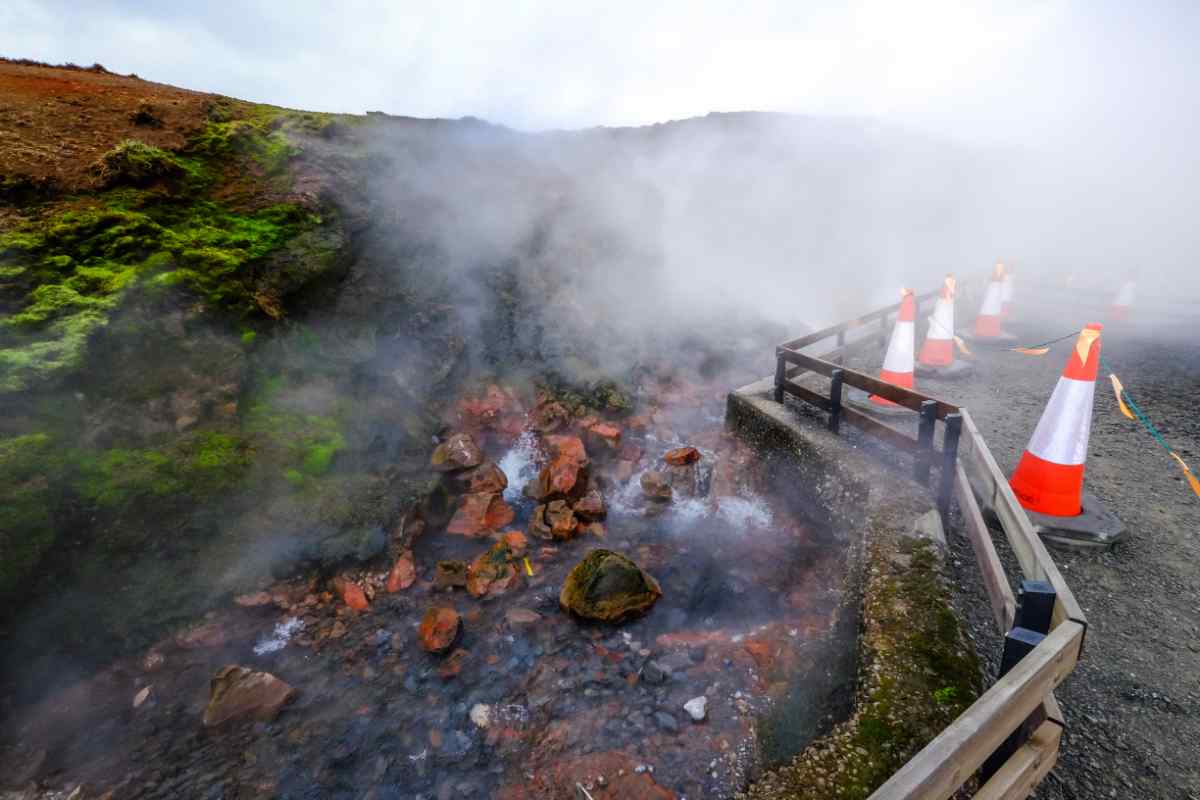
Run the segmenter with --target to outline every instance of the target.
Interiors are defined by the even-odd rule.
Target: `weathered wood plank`
[[[828,327],[784,343],[779,346],[791,349],[799,349],[835,335],[840,332],[863,326],[881,317],[898,311],[902,303],[898,302],[889,306],[874,310],[854,319]],[[940,288],[914,297],[918,307],[926,301],[937,296]]]
[[[1004,740],[1046,697],[1071,672],[1077,661],[1084,631],[1083,625],[1067,620],[1053,630],[1040,644],[974,703],[953,723],[871,795],[871,800],[944,800],[956,791]]]
[[[944,419],[947,415],[959,412],[957,405],[902,387],[882,381],[877,378],[855,370],[827,362],[821,358],[781,348],[777,350],[777,356],[790,363],[829,377],[833,369],[842,369],[845,383],[871,393],[876,394],[914,411],[919,411],[923,401],[932,400],[937,403],[937,418]]]
[[[982,488],[986,493],[1026,578],[1048,581],[1058,594],[1052,624],[1057,625],[1068,618],[1086,625],[1086,617],[1045,545],[1037,534],[1024,510],[1020,505],[969,413],[963,409],[964,431],[975,441],[970,453],[977,465],[976,476]]]
[[[956,482],[955,487],[959,503],[964,519],[966,533],[977,559],[999,633],[1003,636],[1010,628],[1015,615],[1015,598],[963,468],[960,462],[956,468]]]
[[[1025,800],[1033,790],[1056,763],[1062,732],[1061,726],[1047,719],[1030,737],[974,796],[974,800]]]
[[[916,438],[893,428],[853,408],[843,405],[841,411],[841,420],[849,423],[885,441],[892,446],[904,452],[916,452],[917,444]],[[783,387],[785,393],[791,394],[827,412],[831,410],[829,398],[801,385],[785,380]]]

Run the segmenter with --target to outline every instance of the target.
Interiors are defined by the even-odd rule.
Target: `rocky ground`
[[[1089,624],[1083,661],[1057,693],[1068,722],[1060,760],[1035,796],[1041,798],[1200,798],[1200,559],[1200,499],[1192,493],[1175,464],[1140,425],[1121,416],[1105,372],[1097,389],[1085,486],[1125,521],[1127,536],[1108,553],[1050,549],[1087,615]],[[1179,320],[1150,328],[1144,312],[1140,324],[1110,322],[1103,333],[1103,354],[1133,397],[1183,458],[1195,466],[1200,459],[1200,425],[1194,407],[1200,392],[1200,352],[1194,344],[1195,320]],[[918,380],[919,388],[968,407],[1003,469],[1011,471],[1025,446],[1064,363],[1068,339],[1040,358],[975,348],[976,376],[959,382]],[[971,618],[977,649],[995,670],[1001,648],[969,545],[963,537],[952,537],[962,610]],[[1107,321],[1105,312],[1078,307],[1054,322],[1017,317],[1009,326],[1026,345],[1054,339],[1091,320]],[[1002,535],[993,537],[1011,575],[1019,574]]]

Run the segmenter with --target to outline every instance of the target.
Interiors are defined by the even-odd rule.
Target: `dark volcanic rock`
[[[559,600],[562,607],[584,618],[615,623],[644,612],[652,606],[663,593],[656,580],[625,556],[609,550],[597,549],[591,551],[568,575],[561,591]]]
[[[210,699],[203,716],[203,724],[207,727],[214,727],[229,721],[247,717],[262,720],[272,720],[282,707],[294,697],[296,690],[285,682],[266,672],[257,672],[238,665],[228,665],[217,672],[210,684]]]

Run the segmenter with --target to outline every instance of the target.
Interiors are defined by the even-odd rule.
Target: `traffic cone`
[[[1011,269],[1006,268],[1003,282],[1001,288],[1001,310],[1000,315],[1002,320],[1008,318],[1011,310],[1011,304],[1013,297],[1013,277]]]
[[[929,327],[917,361],[924,366],[935,367],[945,367],[954,364],[954,306],[955,280],[953,276],[948,274],[940,291],[933,313],[929,319]]]
[[[1082,489],[1092,413],[1095,386],[1101,351],[1101,324],[1091,323],[1083,329],[1026,449],[1010,480],[1010,485],[1019,502],[1026,510],[1053,517],[1077,517],[1082,512]]]
[[[974,327],[974,337],[981,339],[994,339],[1001,338],[1003,334],[1001,327],[1001,317],[1003,310],[1003,284],[1006,271],[1002,263],[998,262],[994,267],[992,276],[985,293],[983,302]]]
[[[1135,293],[1136,285],[1134,281],[1125,281],[1121,286],[1110,308],[1110,315],[1114,320],[1125,321],[1129,320],[1129,312],[1135,298]]]
[[[914,387],[914,364],[916,307],[913,290],[906,288],[902,290],[901,306],[893,329],[880,374],[880,380],[910,389]],[[896,403],[876,395],[872,395],[867,399],[876,404],[886,406],[897,406]]]

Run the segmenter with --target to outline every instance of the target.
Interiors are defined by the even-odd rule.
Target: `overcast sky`
[[[1167,124],[1181,105],[1194,103],[1199,2],[1083,0],[860,0],[856,2],[643,0],[594,2],[561,0],[337,2],[302,0],[166,3],[153,0],[5,0],[0,5],[0,53],[55,62],[92,63],[172,84],[298,108],[350,112],[370,110],[429,117],[477,116],[522,129],[642,124],[724,110],[773,110],[880,117],[976,141],[1039,141],[1106,124],[1115,113],[1138,115]]]

